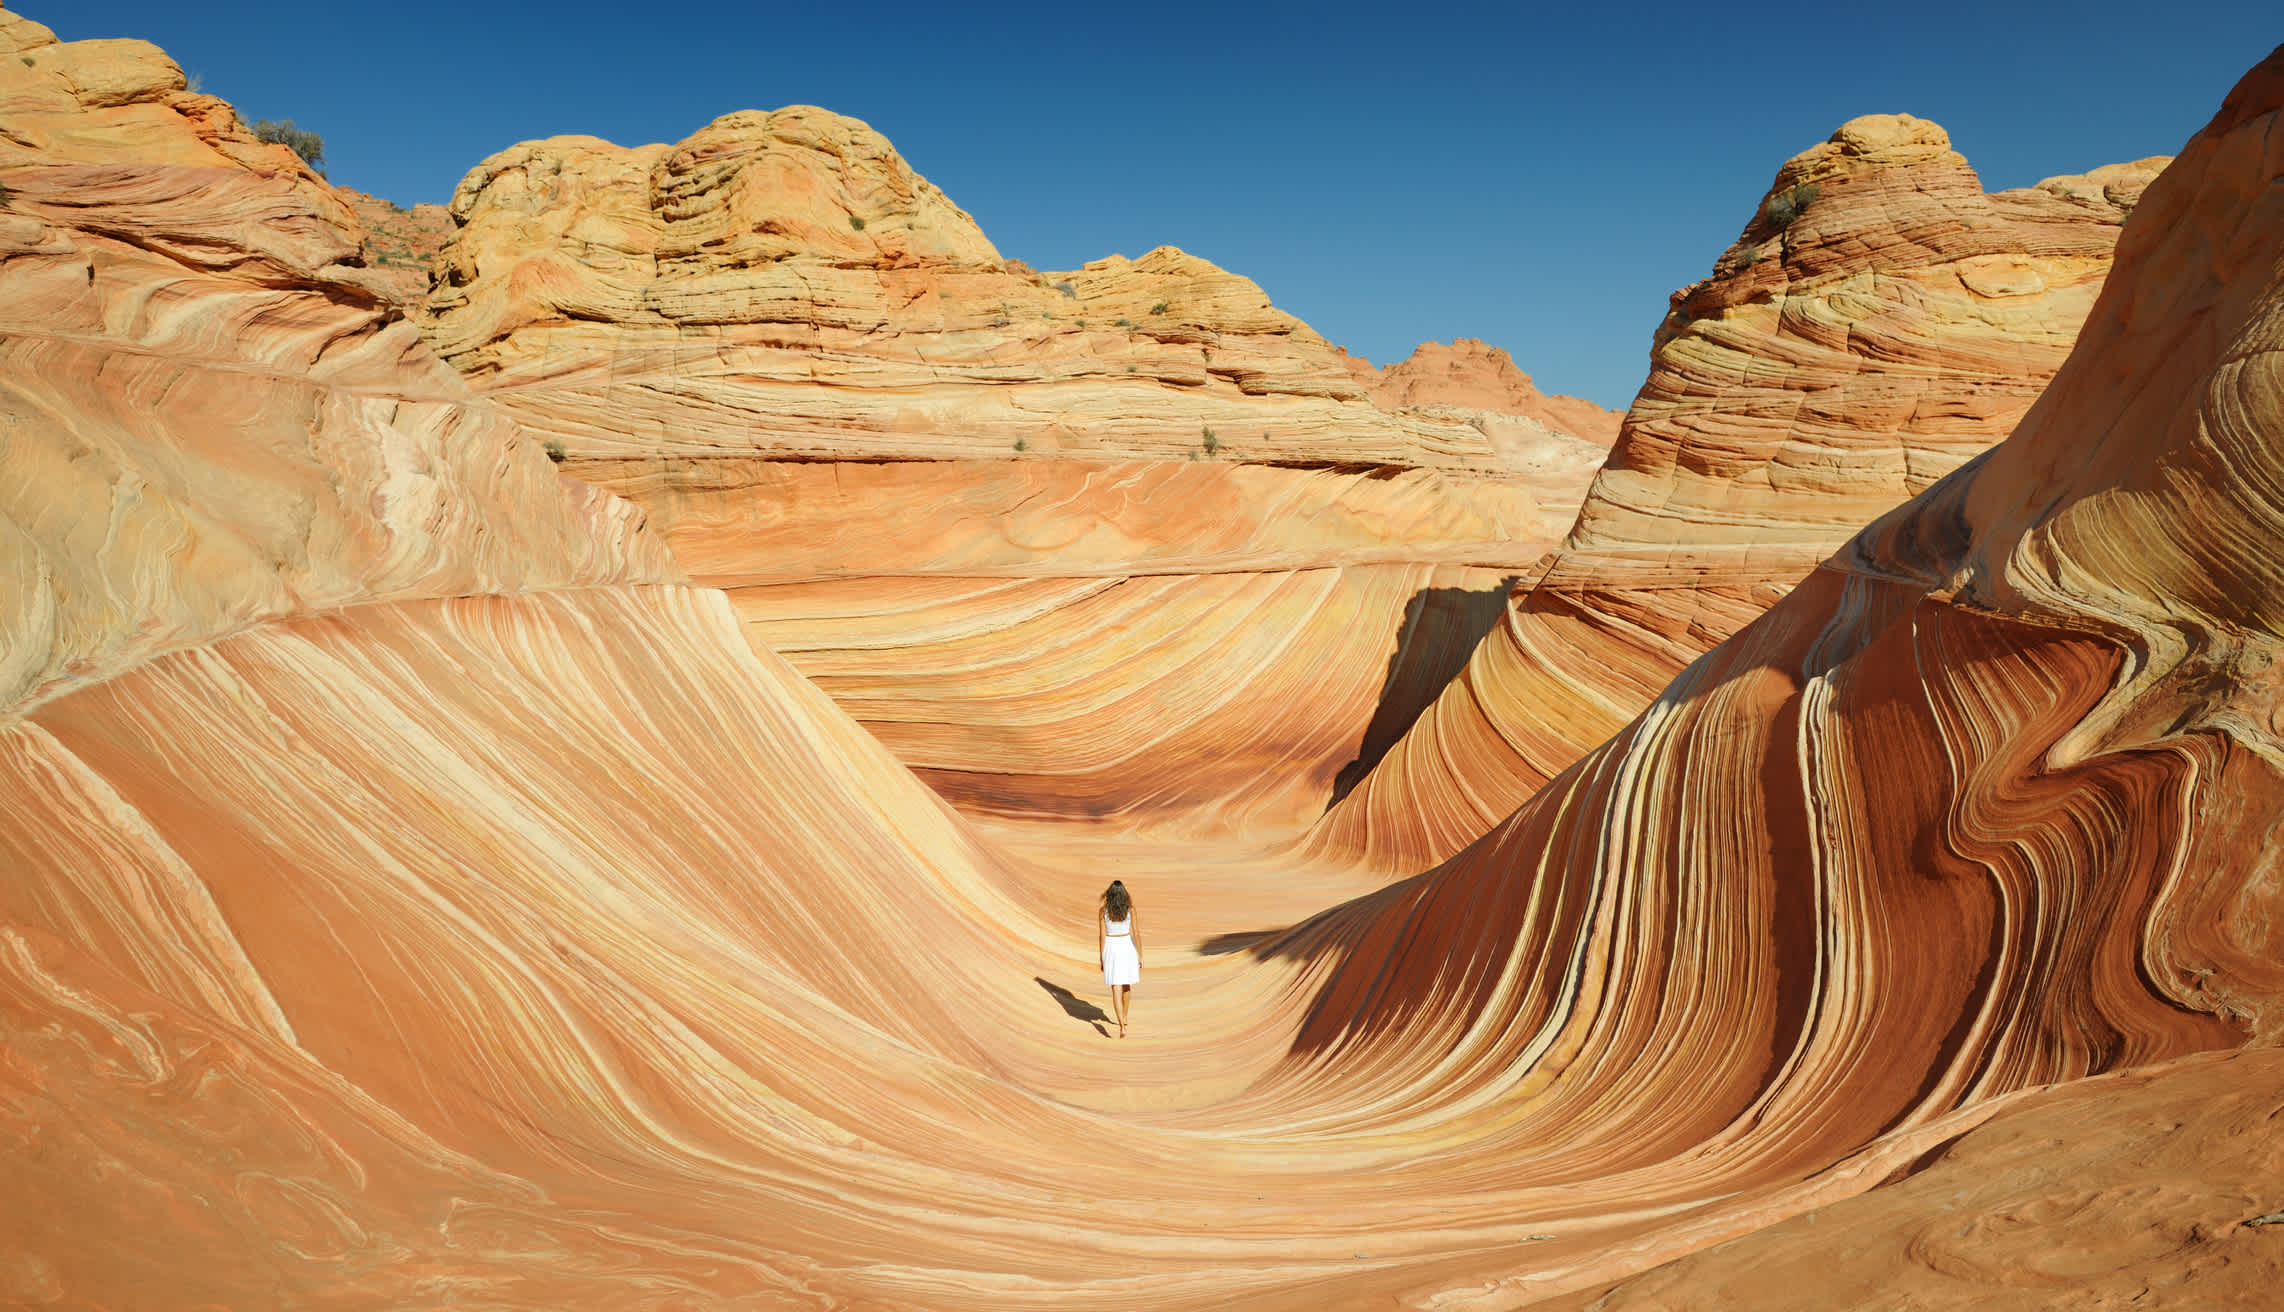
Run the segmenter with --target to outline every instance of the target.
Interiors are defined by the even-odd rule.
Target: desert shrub
[[[1168,302],[1161,301],[1153,305],[1150,310],[1151,315],[1162,315],[1168,312],[1169,306]]]
[[[10,208],[12,201],[12,194],[4,185],[0,185],[0,208]]]
[[[1069,280],[1053,284],[1055,290],[1072,299],[1077,299],[1077,293],[1073,284]]]
[[[1780,230],[1790,225],[1821,194],[1818,185],[1811,183],[1801,183],[1769,198],[1764,207],[1764,216],[1772,227]]]
[[[1206,454],[1210,456],[1216,454],[1222,445],[1220,440],[1212,428],[1206,426],[1202,431],[1202,440],[1201,444]]]
[[[268,143],[284,145],[301,158],[321,176],[326,176],[323,165],[324,145],[318,133],[298,128],[291,119],[279,120],[259,120],[250,125],[250,130],[257,139]]]
[[[848,218],[849,225],[853,230],[861,232],[866,228],[866,222],[863,217],[851,214]]]
[[[1026,439],[1018,438],[1013,445],[1013,449],[1019,453],[1027,451],[1028,445]]]
[[[560,463],[566,458],[566,450],[563,443],[556,439],[546,439],[543,444],[543,448],[551,462]]]
[[[1115,326],[1120,328],[1131,329],[1135,326],[1132,320],[1127,318],[1121,317],[1115,321]]]

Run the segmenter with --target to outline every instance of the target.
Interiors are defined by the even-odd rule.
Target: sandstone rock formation
[[[427,352],[410,326],[386,311],[360,258],[363,236],[346,206],[288,150],[256,141],[220,99],[187,93],[181,71],[152,45],[133,40],[58,43],[44,26],[0,13],[0,180],[9,195],[0,234],[0,496],[0,709],[19,707],[262,621],[364,601],[676,577],[662,549],[636,538],[633,508],[557,477],[540,450]]]
[[[2068,1306],[2260,1307],[2274,1300],[2276,1225],[2284,1223],[2275,1192],[2284,1143],[2271,1126],[2284,1100],[2284,1054],[2263,1050],[2201,1055],[2005,1098],[1988,1111],[1958,1119],[1965,1132],[1938,1147],[1908,1178],[1865,1195],[1844,1200],[1615,1285],[1542,1304],[1544,1308],[1806,1310],[1876,1304],[1902,1291],[1926,1306],[1985,1308]]]
[[[1210,804],[1198,823],[1220,833],[1299,826],[1318,814],[1373,722],[1410,719],[1451,670],[1419,656],[1417,615],[1496,593],[1554,544],[1605,452],[1517,408],[1536,392],[1504,356],[1469,354],[1488,379],[1454,406],[1374,402],[1341,353],[1271,303],[1255,284],[1171,248],[1043,275],[1001,258],[971,219],[862,123],[812,107],[725,115],[680,145],[625,149],[589,138],[555,138],[502,151],[469,174],[452,204],[460,224],[420,320],[435,349],[565,456],[564,471],[642,504],[695,581],[728,587],[761,644],[792,659],[956,803],[975,812],[1168,818]],[[1307,667],[1321,683],[1297,703],[1285,671]]]
[[[1447,345],[1435,342],[1422,343],[1409,357],[1382,370],[1373,370],[1368,362],[1349,357],[1350,368],[1370,383],[1372,400],[1386,409],[1445,406],[1494,414],[1526,416],[1557,430],[1607,446],[1616,440],[1624,416],[1577,397],[1542,394],[1506,351],[1466,337]]]
[[[427,296],[432,265],[454,231],[450,215],[443,205],[421,203],[408,207],[344,187],[338,193],[347,202],[366,232],[366,263],[378,276],[393,301],[410,304]]]
[[[1483,433],[1459,420],[1373,408],[1332,347],[1244,279],[1169,247],[1061,273],[1015,274],[971,219],[864,124],[811,106],[725,115],[680,144],[625,148],[577,136],[525,143],[491,157],[466,177],[450,206],[459,226],[423,324],[439,352],[529,424],[582,458],[741,455],[1002,458],[1014,451],[1183,459],[1200,452],[1257,461],[1325,461],[1498,471],[1503,463]]]
[[[1782,167],[1756,215],[1707,280],[1675,294],[1644,386],[1561,551],[1518,590],[1513,611],[1478,649],[1467,670],[1315,837],[1323,850],[1359,852],[1380,868],[1417,870],[1451,855],[1637,713],[1672,676],[1754,618],[1860,525],[1927,487],[2007,434],[2054,375],[2103,283],[2120,226],[2164,160],[2155,158],[1988,195],[1940,127],[1905,114],[1860,117]]]
[[[1774,1293],[1772,1305],[1844,1305],[1857,1272],[1806,1261],[1819,1250],[1964,1295],[2009,1278],[1994,1263],[2020,1253],[2043,1289],[2116,1289],[2126,1275],[2171,1280],[2236,1259],[2274,1276],[2284,1258],[2237,1241],[2237,1227],[2273,1206],[2250,1196],[2101,1193],[2101,1186],[2232,1154],[2279,1103],[2270,1062],[2235,1067],[2251,1096],[2179,1125],[2183,1146],[2150,1155],[2168,1121],[2125,1134],[2092,1113],[2120,1085],[2024,1103],[2003,1163],[2023,1171],[2085,1171],[2084,1187],[2051,1190],[2046,1235],[2018,1240],[1961,1229],[1978,1210],[2008,1205],[1970,1138],[1947,1173],[1940,1149],[2021,1089],[2277,1037],[2281,1021],[2273,819],[2284,797],[2277,677],[2279,484],[2268,476],[2284,445],[2284,47],[2253,70],[2145,196],[2117,246],[2117,266],[2067,362],[2008,439],[1863,531],[1766,613],[1693,664],[1638,717],[1451,862],[1252,947],[1325,963],[1285,1086],[1337,1101],[1434,1080],[1433,1109],[1406,1098],[1383,1128],[1442,1115],[1516,1118],[1506,1167],[1547,1188],[1613,1189],[1662,1222],[1659,1234],[1570,1264],[1517,1256],[1510,1274],[1469,1286],[1487,1305],[1512,1306],[1597,1285],[1656,1252],[1698,1248],[1926,1168],[1927,1184],[1854,1210],[1832,1248],[1821,1238],[1768,1276],[1820,1282]],[[1775,1237],[1617,1290],[1610,1306],[1668,1307],[1694,1272],[1732,1283],[1742,1263],[1784,1251]],[[2153,1112],[2225,1084],[2189,1065],[2122,1087]],[[1922,1244],[1887,1229],[1924,1224],[1929,1204],[1971,1208]],[[1695,1191],[1730,1199],[1695,1215],[1667,1210]],[[2101,1250],[2131,1224],[2132,1247]]]
[[[2031,1277],[2036,1299],[2192,1276],[2223,1292],[2272,1286],[2284,1262],[2253,1241],[2278,1096],[2272,1046],[2284,1013],[2275,858],[2284,578],[2275,569],[2284,404],[2284,49],[2254,71],[2145,198],[2077,352],[2009,441],[1873,524],[1764,615],[1690,667],[1645,713],[1442,870],[1397,884],[1234,844],[1155,845],[1109,825],[972,823],[786,662],[752,644],[725,593],[675,581],[625,505],[562,478],[494,402],[463,394],[342,264],[361,244],[304,174],[235,140],[226,107],[181,98],[144,47],[121,68],[0,14],[0,38],[104,94],[0,84],[15,133],[0,169],[31,248],[0,259],[8,300],[103,309],[46,330],[41,429],[6,465],[55,496],[7,503],[26,577],[69,582],[0,617],[13,668],[0,766],[0,1179],[0,1301],[58,1306],[1214,1308],[1517,1307],[1577,1296],[1647,1307],[1729,1281],[1765,1231],[1779,1296],[1845,1303],[1849,1271],[1793,1250],[1813,1209],[1847,1236],[1825,1252],[1937,1297]],[[1148,972],[1134,1039],[1100,1035],[1082,924],[1107,872],[1141,888]],[[1200,514],[1204,551],[1243,557],[1278,535]],[[1118,546],[1119,516],[1094,511],[1099,558],[1173,557],[1174,543]],[[205,567],[207,542],[260,544],[261,568]],[[2042,1229],[2029,1271],[2004,1269],[2025,1219]],[[1946,1206],[1990,1224],[1917,1241]],[[174,538],[134,521],[163,492]],[[1268,604],[1236,630],[1287,626],[1292,608]],[[1310,667],[1284,686],[1299,704],[1330,674]],[[191,181],[218,204],[179,211],[168,199]],[[269,417],[298,378],[297,429]]]

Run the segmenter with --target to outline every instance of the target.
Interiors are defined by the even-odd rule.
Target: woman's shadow
[[[1067,989],[1038,977],[1034,977],[1035,982],[1053,997],[1069,1016],[1091,1025],[1097,1033],[1106,1038],[1110,1036],[1104,1023],[1111,1019],[1108,1013],[1095,1004],[1080,998]]]

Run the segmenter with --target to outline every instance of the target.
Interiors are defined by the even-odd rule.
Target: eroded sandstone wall
[[[1188,821],[1202,834],[1292,829],[1319,814],[1376,724],[1413,717],[1448,673],[1421,687],[1414,615],[1520,578],[1564,530],[1604,450],[1549,426],[1547,403],[1503,355],[1454,355],[1390,392],[1243,278],[1170,248],[1044,275],[1002,258],[972,221],[862,122],[810,107],[726,115],[679,144],[626,148],[583,137],[514,146],[471,171],[452,204],[458,228],[419,320],[433,346],[561,456],[565,472],[638,502],[694,579],[730,589],[759,643],[790,658],[956,803],[977,813]],[[1293,669],[1314,671],[1309,697],[1295,699]]]
[[[2164,160],[2150,159],[1989,195],[1939,126],[1906,114],[1860,117],[1783,166],[1751,222],[1706,280],[1676,293],[1653,354],[1651,372],[1563,547],[1516,591],[1512,612],[1482,643],[1466,671],[1312,839],[1318,851],[1356,853],[1380,868],[1416,870],[1449,856],[1623,725],[1684,667],[1757,616],[1865,522],[1925,489],[2008,434],[2050,382],[2103,285],[2121,225]]]
[[[383,302],[363,261],[363,235],[349,209],[288,150],[254,140],[224,101],[187,92],[180,69],[153,45],[131,40],[61,43],[36,22],[0,13],[0,177],[9,199],[0,216],[0,490],[0,713],[257,623],[367,601],[678,577],[662,545],[640,536],[635,507],[557,476],[537,441],[472,393]]]

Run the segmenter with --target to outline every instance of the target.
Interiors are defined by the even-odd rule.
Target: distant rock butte
[[[1526,377],[1488,347],[1446,353],[1438,378],[1407,385],[1436,404],[1407,403],[1240,277],[1169,247],[1048,274],[1002,258],[972,220],[863,123],[813,107],[725,115],[680,144],[624,148],[581,136],[519,144],[471,170],[451,205],[458,226],[418,320],[431,343],[480,390],[563,453],[565,472],[638,502],[695,580],[728,588],[758,643],[793,660],[949,798],[972,811],[1148,820],[1205,808],[1212,831],[1300,825],[1317,814],[1375,716],[1434,692],[1383,687],[1393,666],[1451,671],[1396,651],[1419,636],[1417,615],[1497,593],[1558,541],[1606,451],[1548,425]],[[1319,672],[1304,715],[1283,670]],[[1057,653],[1019,671],[1007,663],[1016,651]]]
[[[1452,854],[1641,710],[1681,668],[1758,615],[1859,527],[2003,439],[2054,376],[2103,285],[2121,224],[2166,160],[2148,159],[1989,195],[1938,125],[1906,115],[1862,116],[1785,164],[1757,212],[1709,278],[1675,294],[1644,384],[1564,546],[1518,591],[1512,613],[1482,642],[1466,672],[1321,827],[1315,841],[1390,868],[1421,868]]]
[[[346,187],[337,191],[355,213],[367,235],[366,262],[380,278],[393,300],[407,304],[425,297],[430,287],[430,274],[435,258],[450,238],[454,226],[446,206],[421,202],[408,208]]]
[[[492,157],[467,176],[451,204],[459,227],[424,315],[424,330],[447,360],[581,458],[762,454],[995,458],[1031,454],[1374,463],[1497,471],[1508,464],[1483,432],[1458,417],[1386,412],[1371,404],[1339,352],[1244,279],[1170,247],[1060,273],[1015,273],[969,217],[862,123],[812,107],[728,114],[678,145],[626,148],[578,136],[522,144]]]
[[[1517,367],[1508,352],[1475,339],[1460,338],[1448,345],[1434,342],[1423,343],[1406,359],[1376,371],[1357,357],[1348,357],[1351,369],[1368,381],[1373,402],[1389,409],[1441,406],[1532,418],[1554,429],[1607,446],[1616,440],[1624,415],[1576,397],[1540,393],[1529,375]]]

